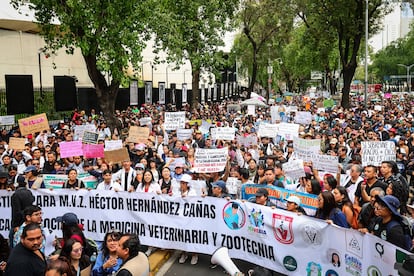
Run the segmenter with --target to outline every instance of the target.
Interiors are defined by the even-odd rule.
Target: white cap
[[[181,177],[180,182],[182,181],[187,183],[187,184],[192,181],[192,177],[188,174],[185,174]]]
[[[300,197],[295,196],[291,196],[285,200],[288,202],[292,202],[299,206],[301,202],[299,198]]]

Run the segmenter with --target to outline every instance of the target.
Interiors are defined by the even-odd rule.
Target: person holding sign
[[[78,179],[77,178],[77,173],[76,169],[70,169],[68,172],[68,178],[63,185],[62,188],[75,189],[77,190],[81,188],[85,188],[85,185],[83,181]]]

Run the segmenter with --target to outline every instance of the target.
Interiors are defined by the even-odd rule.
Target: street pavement
[[[190,254],[188,258],[184,264],[180,264],[178,260],[180,256],[180,251],[174,251],[171,255],[167,262],[165,262],[161,268],[154,274],[164,276],[192,276],[196,274],[198,276],[219,276],[228,275],[220,265],[214,266],[210,263],[211,257],[210,255],[199,254],[199,259],[196,265],[190,265],[191,256]],[[239,260],[232,260],[235,264],[239,269],[239,270],[247,275],[247,271],[255,267],[256,265],[251,263]],[[284,274],[275,273],[272,275],[279,276],[284,276]]]

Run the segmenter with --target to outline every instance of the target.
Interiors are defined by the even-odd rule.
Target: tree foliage
[[[163,49],[167,54],[167,62],[173,62],[177,64],[182,64],[185,60],[189,60],[192,70],[192,87],[193,93],[192,104],[194,105],[198,100],[200,75],[202,70],[214,73],[214,70],[223,62],[219,47],[224,45],[223,39],[226,31],[230,30],[232,17],[233,18],[234,11],[238,6],[238,0],[194,0],[190,1],[186,0],[166,0],[161,2],[150,25],[151,29],[155,34],[158,50]]]
[[[357,0],[353,1],[343,0],[296,0],[298,14],[310,29],[319,30],[324,30],[329,34],[333,34],[338,43],[338,48],[340,56],[344,86],[342,92],[342,100],[341,105],[346,108],[350,107],[349,96],[351,82],[358,64],[358,55],[361,44],[364,40],[365,26],[365,0]],[[390,2],[379,0],[370,0],[368,5],[369,25],[369,33],[373,34],[377,32],[379,28],[379,22],[385,14],[389,12],[391,6]],[[321,39],[316,36],[315,39]]]
[[[151,14],[152,0],[113,0],[109,1],[91,0],[86,1],[82,0],[31,0],[29,5],[35,12],[35,17],[41,28],[41,35],[45,38],[46,44],[44,51],[49,54],[55,54],[57,49],[66,47],[66,51],[69,55],[78,47],[81,51],[85,61],[89,76],[95,87],[100,105],[110,126],[114,127],[116,123],[114,116],[115,101],[121,81],[125,76],[125,69],[131,65],[137,68],[141,58],[141,53],[145,45],[145,41],[149,39],[149,35],[147,31],[147,24]],[[21,5],[25,5],[27,1],[19,0],[12,0],[13,5],[17,8]]]
[[[237,16],[237,22],[240,27],[242,35],[237,39],[234,50],[242,64],[242,69],[250,75],[249,82],[248,93],[252,92],[254,86],[258,78],[258,75],[261,75],[261,79],[267,80],[266,75],[266,68],[272,61],[281,56],[280,50],[282,45],[286,42],[293,25],[294,14],[291,5],[291,1],[285,0],[278,1],[277,6],[273,0],[245,0]],[[266,82],[261,83],[264,86]]]

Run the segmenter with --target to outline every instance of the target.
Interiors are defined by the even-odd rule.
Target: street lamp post
[[[414,64],[408,65],[400,64],[396,64],[399,66],[405,67],[406,69],[407,78],[407,82],[408,92],[411,92],[411,81],[410,70],[414,65]]]

